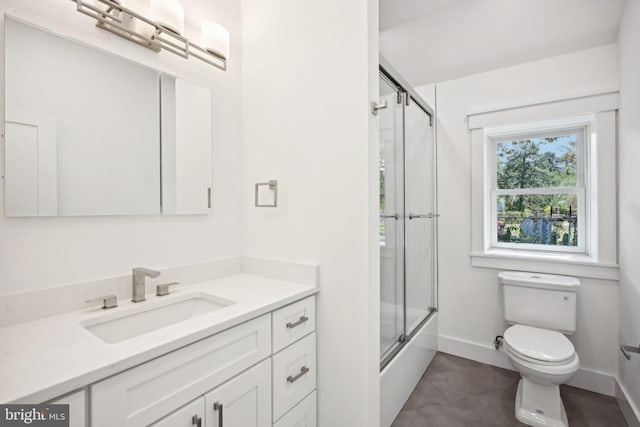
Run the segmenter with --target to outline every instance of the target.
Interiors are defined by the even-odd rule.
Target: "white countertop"
[[[37,403],[49,400],[112,375],[226,329],[318,292],[317,287],[278,280],[247,274],[238,274],[232,276],[191,285],[179,286],[171,289],[171,294],[163,297],[148,294],[146,302],[135,304],[129,301],[120,301],[117,308],[106,310],[97,307],[0,328],[0,403]],[[141,308],[156,301],[165,301],[193,292],[199,292],[231,300],[236,303],[221,309],[193,318],[118,343],[106,344],[79,323],[136,306]]]

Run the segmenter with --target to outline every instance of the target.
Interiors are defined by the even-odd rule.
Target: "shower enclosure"
[[[380,341],[383,405],[388,405],[384,398],[386,391],[385,382],[397,382],[409,373],[417,377],[405,394],[409,395],[435,353],[435,327],[432,327],[432,339],[419,337],[436,313],[437,271],[436,253],[437,235],[436,193],[436,150],[433,109],[381,58],[380,75],[380,101],[374,108],[379,117],[380,139],[379,167],[380,171],[380,263],[381,274]],[[397,365],[420,364],[412,367],[392,367],[394,359],[402,357],[405,352],[410,352],[409,362],[404,360]],[[393,400],[402,393],[394,393]],[[402,406],[403,402],[396,402],[395,406]],[[385,416],[383,407],[383,426]]]

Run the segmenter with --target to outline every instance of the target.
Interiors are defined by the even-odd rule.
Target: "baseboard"
[[[511,370],[514,370],[507,357],[503,351],[497,351],[494,347],[455,338],[447,336],[439,335],[438,340],[438,351],[469,359],[483,363]]]
[[[616,379],[615,389],[615,396],[622,413],[629,427],[640,427],[640,412],[638,408],[630,398],[626,388],[622,385],[618,379]]]
[[[442,352],[477,361],[483,363],[511,370],[514,370],[508,359],[506,354],[501,350],[497,350],[492,346],[468,341],[448,336],[439,335],[438,340],[438,350]],[[576,387],[602,394],[615,397],[616,380],[614,375],[588,369],[580,368],[567,384]]]

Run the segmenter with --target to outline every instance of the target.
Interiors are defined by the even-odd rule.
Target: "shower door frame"
[[[379,72],[380,77],[396,86],[397,90],[404,94],[403,102],[413,102],[429,116],[429,124],[433,129],[433,169],[432,173],[433,191],[433,208],[435,215],[433,219],[433,264],[432,279],[433,287],[432,292],[433,306],[427,316],[418,323],[412,331],[407,332],[407,305],[406,298],[407,288],[406,265],[406,222],[403,228],[403,282],[402,286],[403,296],[403,333],[400,337],[399,342],[380,360],[380,372],[384,369],[438,311],[438,234],[437,177],[437,149],[436,128],[437,124],[434,119],[435,115],[433,110],[391,66],[384,58],[380,57]],[[403,202],[406,206],[406,175],[405,164],[406,160],[404,127],[406,118],[403,112],[403,160],[403,172],[405,176],[403,184]]]
[[[385,154],[385,183],[393,182],[391,193],[385,184],[385,212],[380,212],[382,221],[385,221],[385,242],[384,249],[380,247],[381,274],[384,270],[383,264],[387,264],[384,258],[393,258],[392,290],[395,295],[401,294],[401,304],[396,303],[399,299],[395,299],[391,305],[395,309],[393,313],[393,340],[386,349],[381,348],[381,355],[392,354],[403,340],[406,332],[406,291],[404,285],[398,293],[397,283],[404,283],[406,279],[406,238],[404,217],[405,213],[405,182],[404,121],[404,95],[401,88],[391,79],[380,73],[380,85],[384,84],[393,90],[394,96],[390,106],[387,98],[384,110],[380,115],[380,120],[392,110],[399,108],[400,116],[400,123],[394,113],[393,138],[393,145],[392,149],[393,157],[392,165],[386,165],[387,158]],[[395,195],[392,212],[386,212],[389,201],[387,197],[391,194]],[[391,227],[387,226],[386,219],[393,221],[393,241],[388,240]],[[382,146],[383,140],[381,132],[380,139],[380,152],[385,151]],[[401,320],[397,322],[400,317],[396,311],[397,307],[401,307]],[[399,193],[401,197],[401,201],[396,200]],[[385,275],[381,275],[381,281],[385,279]],[[396,270],[401,267],[401,273]],[[394,243],[390,248],[389,243]],[[381,288],[381,299],[383,297]],[[383,309],[381,305],[381,315]],[[393,254],[389,257],[389,253]]]

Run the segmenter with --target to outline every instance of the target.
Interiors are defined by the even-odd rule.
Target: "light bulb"
[[[226,28],[219,24],[211,21],[205,21],[202,23],[201,30],[202,44],[205,49],[226,59],[228,59],[230,51],[230,37],[229,32]]]
[[[156,24],[181,35],[184,33],[184,6],[180,0],[151,0],[150,6],[151,6],[152,19]]]

